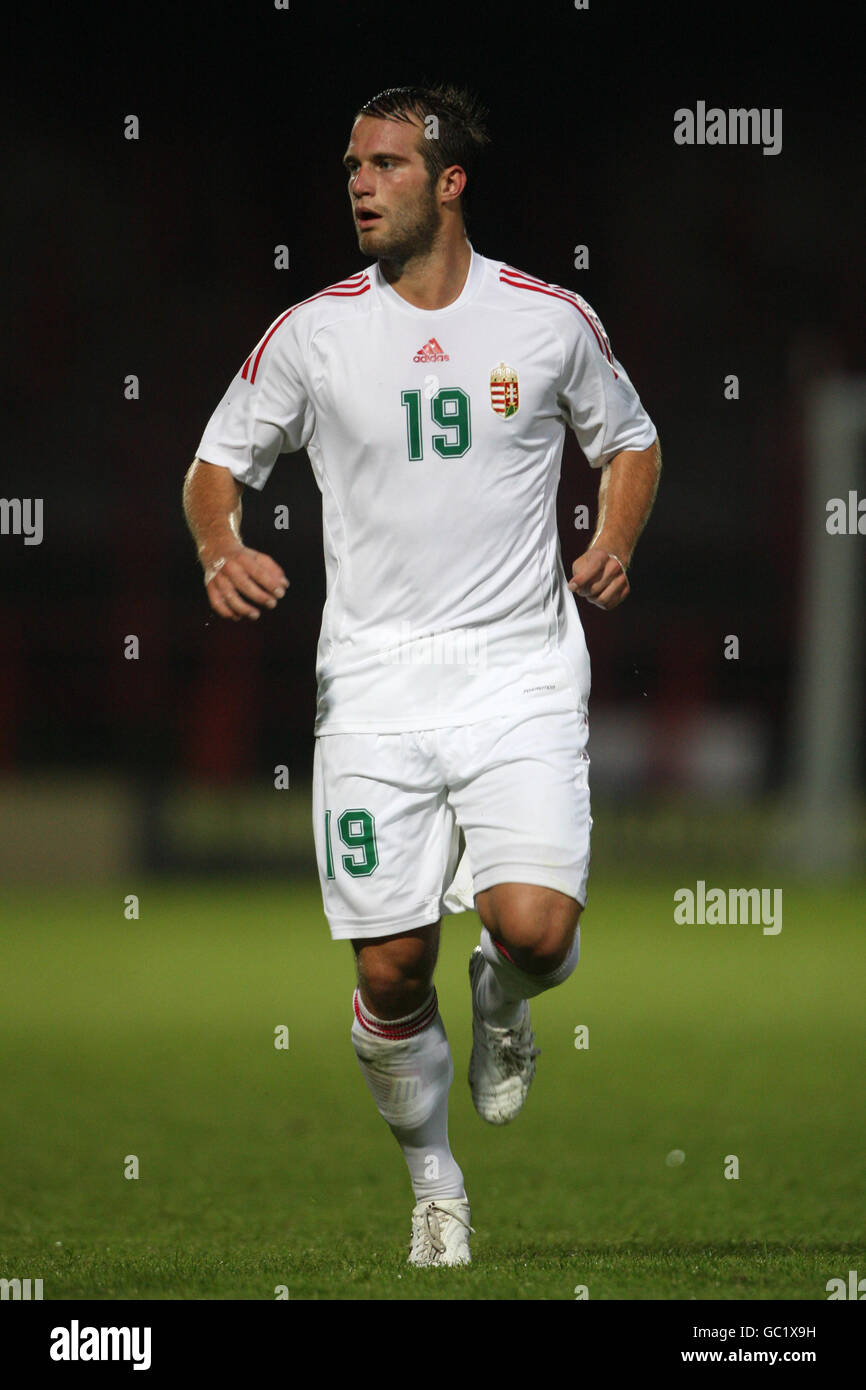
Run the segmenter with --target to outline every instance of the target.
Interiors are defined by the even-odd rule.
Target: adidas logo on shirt
[[[431,338],[426,344],[422,346],[413,358],[413,362],[441,362],[450,360],[449,355],[444,353],[436,338]]]

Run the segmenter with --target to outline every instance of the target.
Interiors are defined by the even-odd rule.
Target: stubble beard
[[[434,248],[440,229],[438,206],[431,185],[413,207],[389,213],[390,230],[386,237],[370,234],[374,229],[358,232],[359,246],[362,252],[399,267],[405,265],[409,260],[427,257]]]

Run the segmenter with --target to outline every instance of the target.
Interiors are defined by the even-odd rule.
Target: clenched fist
[[[568,583],[568,589],[601,608],[610,611],[623,602],[631,591],[625,567],[618,557],[600,547],[591,547],[573,563],[573,578]]]

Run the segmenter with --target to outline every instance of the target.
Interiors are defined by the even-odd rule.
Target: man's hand
[[[609,611],[621,604],[631,591],[623,563],[613,554],[600,547],[592,546],[573,563],[573,577],[567,586],[571,591],[585,598],[596,606]]]
[[[599,489],[599,511],[596,529],[589,547],[573,564],[573,576],[568,589],[608,612],[619,606],[631,592],[626,570],[631,563],[636,544],[653,506],[662,466],[660,443],[657,438],[646,450],[622,450],[603,468]]]
[[[242,486],[234,478],[228,468],[195,458],[186,475],[183,488],[184,513],[204,572],[204,580],[210,606],[219,616],[237,621],[244,617],[258,620],[261,607],[274,608],[290,584],[281,567],[269,556],[246,547],[240,536]]]
[[[289,583],[281,567],[269,556],[241,545],[237,545],[225,553],[215,557],[202,558],[207,595],[212,609],[222,617],[237,621],[244,617],[256,620],[260,617],[260,609],[255,604],[271,609],[275,608],[278,600],[284,596]]]

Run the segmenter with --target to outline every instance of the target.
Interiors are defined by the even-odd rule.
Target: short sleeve
[[[271,326],[232,381],[208,423],[196,452],[201,460],[228,467],[238,481],[259,490],[264,486],[279,454],[295,452],[307,446],[315,428],[315,415],[304,377],[301,348],[296,331],[284,315]]]
[[[654,442],[657,432],[625,370],[613,354],[608,337],[600,320],[586,301],[580,295],[572,295],[575,306],[568,319],[563,368],[558,387],[557,400],[565,420],[573,430],[584,454],[591,466],[602,467],[624,449],[644,450]]]

